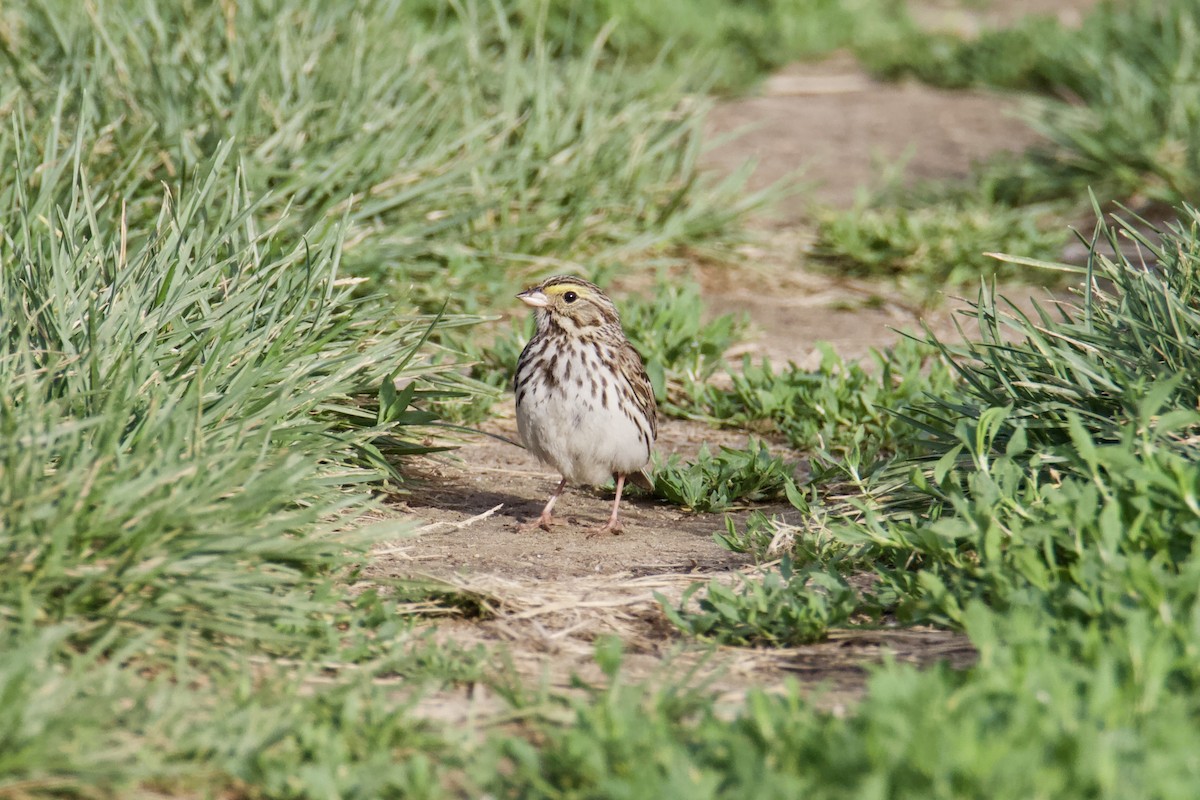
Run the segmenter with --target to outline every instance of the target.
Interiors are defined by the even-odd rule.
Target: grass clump
[[[946,461],[935,470],[936,485],[918,479],[914,489],[927,491],[941,500],[937,516],[892,517],[886,524],[873,515],[852,538],[869,546],[890,597],[907,616],[926,615],[960,624],[965,598],[979,597],[1000,610],[1024,605],[1036,596],[1054,608],[1060,622],[1119,624],[1138,609],[1151,614],[1162,611],[1162,604],[1185,600],[1189,607],[1192,542],[1199,528],[1191,490],[1199,474],[1188,458],[1174,451],[1172,440],[1200,424],[1200,417],[1191,411],[1163,429],[1138,434],[1130,430],[1124,440],[1102,445],[1086,433],[1080,416],[1068,418],[1074,435],[1069,447],[1039,452],[1027,461],[1018,448],[1028,441],[1019,427],[1006,453],[989,452],[996,444],[986,431],[963,429],[963,449],[971,439],[981,446],[961,468],[946,472]],[[1006,421],[998,414],[986,418],[996,433]]]
[[[228,161],[228,147],[200,174],[197,186],[163,198],[154,228],[131,238],[119,209],[99,206],[82,172],[64,174],[66,205],[58,205],[43,176],[41,193],[18,181],[1,188],[6,267],[0,275],[0,297],[11,312],[1,318],[0,427],[9,445],[0,450],[0,502],[6,561],[2,608],[8,623],[78,624],[77,634],[88,642],[161,630],[198,645],[246,643],[294,650],[319,633],[325,604],[310,598],[313,584],[342,566],[366,540],[341,533],[335,519],[345,509],[366,507],[369,485],[384,476],[367,455],[383,434],[411,440],[403,415],[378,425],[356,421],[360,395],[374,395],[395,376],[418,378],[431,372],[411,364],[431,321],[388,320],[376,298],[359,297],[339,277],[340,239],[332,238],[316,248],[280,236],[279,227],[261,226]]]
[[[856,461],[870,462],[875,456],[904,447],[908,432],[893,412],[912,406],[928,392],[941,392],[954,383],[952,370],[933,348],[905,340],[890,351],[871,353],[879,371],[873,371],[856,362],[848,362],[824,346],[819,368],[807,371],[792,363],[778,371],[768,361],[757,365],[745,358],[740,372],[729,372],[731,387],[724,388],[711,384],[693,387],[693,409],[686,415],[723,425],[782,435],[794,449],[819,452],[825,460],[839,459],[854,452]]]
[[[1195,210],[1185,207],[1180,222],[1155,244],[1132,223],[1118,219],[1114,227],[1099,226],[1095,238],[1116,249],[1123,239],[1138,242],[1142,256],[1107,256],[1094,248],[1087,268],[1057,267],[1080,274],[1087,281],[1079,301],[1036,308],[1032,319],[986,292],[967,314],[975,319],[981,336],[961,346],[936,343],[942,353],[956,361],[964,392],[950,400],[936,402],[936,413],[944,419],[953,413],[982,427],[985,414],[1007,409],[988,434],[997,448],[1007,450],[1019,427],[1025,431],[1026,444],[1018,452],[1030,452],[1075,445],[1077,425],[1102,444],[1122,441],[1131,428],[1144,430],[1151,422],[1173,424],[1173,414],[1193,411],[1200,396],[1200,380],[1196,379],[1197,355],[1190,343],[1200,332],[1200,314],[1196,307],[1200,218]],[[929,447],[942,458],[956,433],[946,425],[929,428]],[[1190,455],[1192,446],[1186,437],[1178,437],[1177,445]],[[1020,337],[1015,345],[1008,342],[1011,335]]]
[[[1196,212],[1187,208],[1183,222],[1158,245],[1142,240],[1154,267],[1094,252],[1080,303],[1039,310],[1033,320],[985,295],[971,313],[979,321],[980,340],[958,347],[939,345],[955,359],[962,379],[958,393],[930,400],[920,455],[881,472],[874,490],[883,501],[871,511],[859,538],[882,562],[905,568],[888,573],[899,598],[934,604],[942,618],[956,619],[963,596],[983,595],[995,604],[1012,603],[1032,592],[1047,596],[1063,616],[1106,614],[1105,608],[1136,583],[1140,602],[1167,591],[1153,586],[1190,563],[1190,531],[1195,510],[1190,500],[1200,388],[1193,379],[1194,341],[1200,326],[1195,306],[1198,222]],[[1100,229],[1115,243],[1120,235],[1140,236],[1132,225],[1119,223],[1115,230]],[[914,561],[911,550],[917,542],[921,555]],[[1152,570],[1137,578],[1130,570]],[[964,583],[948,590],[946,581]]]
[[[869,67],[886,76],[914,75],[931,84],[952,86],[983,85],[1035,91],[1049,96],[1029,114],[1033,127],[1050,141],[1048,146],[1035,149],[1019,180],[1010,181],[1011,203],[1063,198],[1078,202],[1089,188],[1105,199],[1137,198],[1172,204],[1190,200],[1200,185],[1200,166],[1193,146],[1200,136],[1196,115],[1197,65],[1193,56],[1200,34],[1196,22],[1200,7],[1195,0],[1135,0],[1099,3],[1086,17],[1078,30],[1069,29],[1054,20],[1028,16],[1012,29],[986,32],[973,41],[921,34],[896,37],[859,52]]]
[[[857,595],[840,575],[818,568],[795,570],[790,559],[785,557],[776,568],[753,578],[743,578],[737,591],[716,581],[694,584],[686,590],[677,607],[660,595],[656,596],[668,619],[681,630],[689,635],[729,645],[789,646],[810,643],[825,638],[830,627],[846,623],[857,607]],[[689,600],[703,588],[704,593],[695,610],[689,609]]]
[[[902,203],[876,201],[847,211],[828,209],[818,215],[817,239],[810,251],[820,264],[841,274],[863,277],[894,277],[906,291],[930,304],[939,301],[946,290],[975,283],[982,277],[1001,281],[1030,280],[1043,283],[1060,275],[1011,262],[998,262],[988,254],[999,252],[1028,257],[1062,249],[1070,235],[1058,215],[1044,208],[1014,207],[988,200],[952,199]]]
[[[584,6],[562,0],[520,0],[505,5],[507,23],[516,29],[543,32],[555,46],[557,55],[583,55],[600,39],[608,59],[642,65],[663,64],[673,73],[689,75],[692,85],[724,92],[743,90],[773,70],[796,60],[819,57],[843,47],[895,36],[897,31],[914,29],[902,3],[895,0],[756,0],[750,4],[723,0],[669,0],[651,5],[625,0],[604,0]],[[428,1],[418,4],[428,21],[453,21],[444,4]]]
[[[1051,141],[1051,147],[1043,160],[1044,171],[1056,177],[1062,192],[1080,196],[1085,186],[1105,198],[1141,197],[1147,200],[1173,204],[1192,199],[1200,185],[1200,165],[1193,146],[1200,138],[1200,122],[1191,110],[1196,107],[1200,70],[1193,55],[1200,38],[1196,21],[1200,8],[1194,0],[1172,0],[1166,3],[1139,2],[1102,7],[1076,52],[1067,51],[1075,65],[1075,75],[1063,83],[1077,97],[1070,102],[1048,102],[1033,120],[1034,127]]]
[[[783,497],[785,493],[795,493],[794,473],[795,465],[789,465],[783,458],[771,455],[766,443],[752,439],[744,450],[722,447],[714,456],[704,444],[695,459],[683,464],[677,455],[670,456],[665,463],[656,463],[653,467],[654,492],[658,496],[689,510],[702,513],[723,510],[740,503],[756,502]]]

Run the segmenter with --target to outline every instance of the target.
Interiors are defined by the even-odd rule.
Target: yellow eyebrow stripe
[[[584,287],[575,284],[565,283],[560,284],[553,284],[544,288],[543,292],[548,295],[560,295],[572,290],[578,295],[583,296],[589,294],[588,290]]]

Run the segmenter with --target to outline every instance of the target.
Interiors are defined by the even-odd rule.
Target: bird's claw
[[[623,525],[618,521],[611,521],[598,529],[594,530],[588,534],[586,538],[591,539],[605,534],[620,535],[623,531]]]
[[[528,531],[537,528],[550,532],[554,526],[564,524],[559,519],[543,514],[536,519],[525,522],[518,525],[518,531]]]

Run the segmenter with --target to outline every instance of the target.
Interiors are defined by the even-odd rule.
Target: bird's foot
[[[517,530],[521,532],[529,531],[538,528],[548,532],[552,530],[552,527],[564,524],[562,520],[555,518],[548,514],[544,513],[536,519],[525,522],[518,525]]]
[[[624,531],[623,526],[619,520],[611,520],[603,526],[589,533],[586,538],[590,539],[607,534],[614,535],[619,535]]]

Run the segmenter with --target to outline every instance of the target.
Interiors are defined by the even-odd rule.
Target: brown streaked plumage
[[[548,529],[554,521],[551,511],[568,482],[596,485],[612,477],[616,479],[616,496],[610,518],[599,532],[620,532],[618,514],[621,495],[626,478],[648,488],[650,483],[642,470],[648,461],[657,433],[656,406],[652,388],[639,355],[625,337],[615,305],[596,285],[573,276],[555,276],[516,295],[535,310],[537,331],[521,353],[514,382],[518,427],[523,442],[538,458],[560,472],[562,479],[538,519],[529,524]]]

